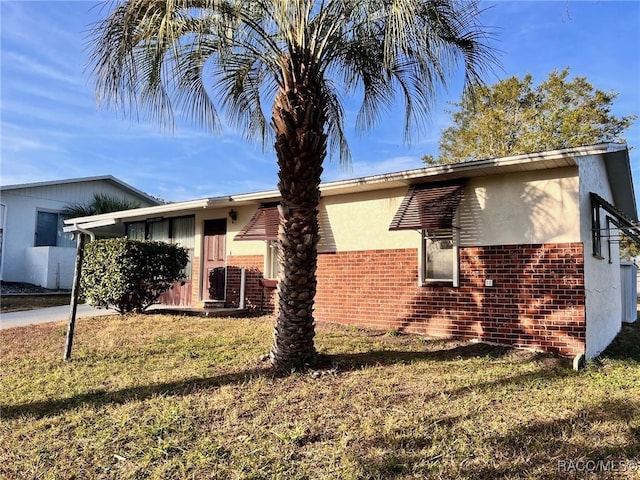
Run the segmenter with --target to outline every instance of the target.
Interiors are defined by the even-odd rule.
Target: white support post
[[[245,307],[245,290],[246,276],[246,272],[245,267],[241,268],[240,285],[240,290],[239,309],[244,309]]]

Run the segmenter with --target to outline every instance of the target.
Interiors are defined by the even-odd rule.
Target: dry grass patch
[[[629,327],[611,353],[578,374],[569,369],[565,360],[523,351],[318,324],[317,347],[328,359],[327,368],[276,379],[260,358],[271,345],[271,319],[220,319],[145,315],[78,320],[73,362],[63,363],[64,323],[1,330],[0,389],[0,475],[9,478],[93,479],[176,478],[252,479],[501,478],[586,478],[585,471],[573,473],[566,468],[594,465],[574,462],[599,461],[607,469],[614,462],[640,460],[640,327]],[[619,470],[598,472],[598,478],[638,478],[637,472]]]
[[[70,294],[50,294],[46,295],[9,295],[0,297],[1,311],[2,313],[6,313],[31,310],[56,306],[69,305],[70,301]]]

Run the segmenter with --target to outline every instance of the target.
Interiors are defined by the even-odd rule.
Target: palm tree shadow
[[[184,396],[200,390],[206,390],[228,385],[235,384],[262,377],[274,378],[282,374],[267,364],[237,372],[202,378],[194,378],[165,383],[130,387],[114,391],[99,390],[87,392],[64,398],[38,401],[14,405],[0,405],[0,418],[5,419],[24,417],[40,418],[56,415],[68,410],[82,406],[100,406],[109,404],[120,405],[133,401],[144,400],[157,395]],[[472,343],[453,347],[426,351],[381,350],[356,353],[324,354],[319,356],[318,366],[308,371],[327,369],[342,372],[348,372],[370,367],[398,365],[429,361],[447,362],[461,359],[481,357],[489,359],[502,357],[513,351],[513,348]],[[506,378],[501,382],[513,382],[515,378]]]
[[[356,370],[368,367],[404,364],[427,361],[442,361],[442,362],[480,357],[484,357],[488,359],[502,357],[513,351],[511,347],[496,346],[480,343],[472,343],[464,345],[428,351],[382,350],[353,353],[321,354],[318,364],[318,368],[334,368],[342,371]]]
[[[250,379],[261,377],[272,377],[274,372],[267,366],[263,368],[255,368],[238,372],[209,377],[189,379],[166,383],[131,387],[113,391],[93,391],[64,398],[32,402],[14,405],[0,405],[0,418],[8,419],[26,416],[36,418],[40,418],[55,415],[80,406],[100,406],[108,404],[122,405],[132,401],[147,399],[157,395],[182,396],[201,390],[205,390],[232,384],[244,382]]]

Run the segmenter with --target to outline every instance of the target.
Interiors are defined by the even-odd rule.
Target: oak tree
[[[476,90],[474,96],[464,93],[460,102],[452,104],[459,109],[450,112],[453,124],[442,132],[439,144],[439,159],[428,156],[422,157],[426,164],[455,163],[476,159],[491,158],[610,142],[623,142],[622,134],[632,123],[637,116],[618,117],[612,113],[612,105],[618,94],[597,89],[583,77],[569,78],[569,68],[559,71],[552,71],[544,82],[534,87],[532,75],[527,74],[524,78],[510,77],[491,86],[483,86]]]

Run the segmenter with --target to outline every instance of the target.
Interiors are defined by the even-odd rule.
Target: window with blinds
[[[466,183],[466,178],[452,181],[415,185],[410,187],[392,221],[389,230],[416,230],[420,232],[421,238],[420,248],[419,281],[421,285],[430,285],[441,283],[458,286],[459,282],[459,261],[458,248],[459,230],[456,224],[457,209],[463,196]]]

